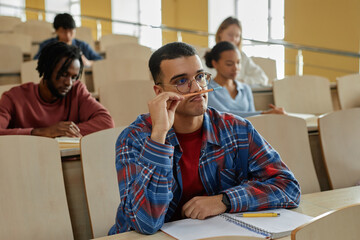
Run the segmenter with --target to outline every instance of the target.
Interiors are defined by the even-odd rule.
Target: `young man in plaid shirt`
[[[157,96],[148,102],[149,114],[142,115],[119,135],[116,145],[116,164],[121,202],[118,209],[115,225],[110,229],[109,234],[113,234],[132,230],[147,234],[152,234],[159,230],[165,222],[184,218],[203,219],[226,212],[239,212],[275,208],[290,208],[297,207],[300,200],[300,187],[293,174],[281,160],[279,155],[260,135],[247,120],[227,113],[221,113],[211,108],[207,108],[208,92],[191,96],[183,96],[187,93],[195,93],[206,89],[211,76],[203,70],[201,62],[193,47],[184,43],[175,42],[166,45],[154,52],[148,63],[155,83],[154,90]]]

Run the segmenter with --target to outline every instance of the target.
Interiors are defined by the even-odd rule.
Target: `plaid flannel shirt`
[[[199,174],[208,196],[226,193],[230,200],[231,206],[230,212],[237,212],[276,208],[290,208],[297,207],[300,200],[300,187],[293,174],[281,160],[279,155],[260,135],[247,120],[230,114],[221,113],[209,107],[204,115],[202,145],[199,162]],[[169,221],[175,210],[181,198],[182,190],[181,170],[178,163],[182,154],[174,129],[170,129],[167,135],[165,144],[161,144],[151,140],[151,119],[148,113],[141,116],[119,135],[116,145],[116,165],[121,202],[118,209],[115,225],[110,229],[109,234],[113,234],[133,230],[143,233],[152,234],[159,230],[165,222]]]

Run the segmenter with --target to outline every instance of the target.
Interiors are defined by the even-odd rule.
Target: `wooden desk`
[[[75,240],[90,239],[91,237],[91,230],[86,198],[84,181],[80,156],[80,148],[79,143],[59,143],[59,147],[61,151],[63,173],[69,209],[73,230]],[[321,190],[328,190],[330,189],[322,157],[322,152],[321,152],[319,136],[317,131],[309,133],[309,137],[312,155]],[[314,212],[318,215],[324,211],[313,207],[306,203],[302,203],[299,209],[303,208],[306,212],[304,213]],[[130,240],[133,233],[127,233]]]
[[[80,143],[73,143],[59,142],[59,146],[62,159],[64,157],[76,156],[80,156]]]
[[[253,87],[252,90],[253,95],[254,99],[255,109],[258,110],[266,110],[270,107],[268,107],[269,103],[274,104],[273,90],[271,86],[268,86],[264,87]],[[331,82],[330,84],[330,88],[332,100],[334,111],[339,110],[340,110],[340,106],[337,91],[337,86],[335,82]]]
[[[360,203],[360,186],[356,186],[352,187],[325,191],[317,193],[305,194],[302,198],[302,202],[310,203],[317,206],[331,210],[337,209],[354,204],[359,203]]]
[[[342,207],[357,203],[360,203],[360,186],[353,187],[347,188],[328,191],[309,194],[304,194],[299,207],[293,210],[294,211],[306,214],[310,216],[315,217],[320,215],[329,211],[338,209]],[[124,233],[100,238],[96,240],[128,240],[132,239],[149,240],[153,240],[157,239],[162,240],[169,240],[173,238],[160,231],[153,235],[146,235],[140,234],[132,231]],[[289,236],[287,237],[281,238],[281,240],[289,240],[292,238]],[[227,239],[227,237],[223,237],[220,239]]]
[[[58,143],[61,150],[63,172],[66,192],[67,196],[69,209],[75,240],[80,239],[91,239],[91,234],[90,219],[89,219],[82,168],[80,156],[80,150],[79,143]],[[349,189],[343,189],[303,195],[300,207],[295,210],[314,217],[333,209],[332,207],[338,208],[358,202],[360,202],[360,187],[356,187]],[[315,167],[319,181],[322,190],[329,190],[329,185],[323,163],[318,132],[311,132],[309,136],[310,143]],[[137,234],[136,232],[129,232],[117,236],[113,239],[171,239],[162,232],[149,236]]]

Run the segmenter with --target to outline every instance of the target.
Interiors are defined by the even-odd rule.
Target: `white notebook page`
[[[164,224],[161,230],[170,235],[178,239],[183,240],[187,240],[204,238],[222,236],[244,236],[265,237],[244,228],[238,226],[230,222],[226,221],[226,219],[220,216],[213,217],[203,220],[189,219],[185,219]]]
[[[272,210],[268,210],[253,212],[256,213],[275,212],[280,213],[280,217],[257,217],[253,218],[245,217],[237,217],[238,213],[225,214],[203,220],[185,219],[164,224],[161,230],[170,235],[178,239],[198,239],[211,237],[228,236],[252,236],[265,238],[267,236],[249,230],[245,227],[240,226],[240,223],[236,224],[228,220],[223,216],[227,216],[231,218],[257,227],[271,233],[275,233],[275,238],[277,235],[284,236],[289,235],[293,229],[301,225],[310,221],[312,217],[292,211],[284,209],[274,209]]]

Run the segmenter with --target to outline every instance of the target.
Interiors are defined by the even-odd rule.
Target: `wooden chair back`
[[[303,76],[288,76],[281,80],[278,80],[273,83],[273,88],[274,100],[275,104],[279,107],[284,107],[286,111],[296,113],[306,113],[318,115],[333,111],[332,99],[331,98],[330,84],[328,79],[323,77],[317,76],[305,75]]]
[[[337,91],[339,99],[339,101],[341,109],[347,109],[351,108],[360,107],[360,74],[350,74],[352,75],[348,75],[341,77],[339,77],[335,80],[337,80]]]
[[[37,66],[37,60],[30,60],[32,61],[27,61],[22,63],[21,66],[21,83],[26,83],[30,82],[39,83],[40,81],[40,79],[38,71],[36,70]]]
[[[21,50],[20,47],[6,44],[0,44],[0,53],[1,51],[0,60],[0,74],[3,73],[20,73],[21,63],[22,65],[23,59],[23,55]]]
[[[264,71],[267,76],[269,80],[269,84],[272,84],[277,78],[277,73],[276,60],[268,58],[256,57],[251,57],[251,58],[255,64],[256,64]]]
[[[148,107],[147,102],[156,96],[155,95],[153,88],[154,83],[152,81],[136,80],[132,80],[128,81],[124,81],[114,82],[100,87],[99,92],[99,96],[100,102],[107,108],[111,115],[115,123],[115,126],[127,126],[135,120],[139,115],[144,113],[148,113]]]
[[[14,27],[13,32],[16,33],[23,34],[31,36],[32,42],[35,43],[40,43],[45,40],[51,38],[53,33],[53,28],[51,23],[43,21],[31,20],[33,21],[29,21],[20,23]]]
[[[106,236],[110,228],[115,222],[116,214],[120,201],[120,200],[115,163],[115,144],[118,137],[121,132],[125,127],[118,127],[104,130],[90,134],[82,138],[80,143],[81,149],[81,158],[88,206],[93,237],[99,237]]]
[[[93,77],[94,91],[98,93],[99,88],[110,83],[121,81],[138,80],[142,80],[151,82],[150,72],[148,66],[148,60],[142,59],[129,58],[123,59],[124,58],[115,60],[106,59],[94,62],[92,69]]]
[[[91,28],[87,27],[77,27],[76,30],[76,36],[75,38],[79,40],[83,41],[89,44],[93,50],[95,50],[95,46]]]
[[[0,189],[1,193],[0,216],[0,239],[11,239],[15,240],[19,239],[73,239],[73,235],[66,195],[62,170],[60,152],[58,144],[56,140],[50,138],[31,136],[14,135],[12,136],[0,136]]]
[[[360,235],[359,221],[360,223],[360,204],[355,204],[336,210],[331,211],[323,214],[315,218],[310,222],[299,227],[292,231],[291,236],[291,240],[325,240],[337,240],[341,239],[352,240],[357,240]]]
[[[101,37],[100,42],[100,52],[105,52],[107,47],[113,45],[125,43],[138,43],[138,38],[134,36],[127,35],[113,34],[109,34]]]
[[[324,115],[319,117],[318,124],[321,145],[326,167],[328,172],[330,186],[334,189],[353,186],[360,182],[360,163],[359,159],[360,153],[360,108],[353,108],[351,109],[341,110]]]
[[[31,44],[32,40],[31,36],[23,34],[15,33],[0,33],[0,44],[10,45],[12,46],[16,46],[20,48],[23,54],[31,54]]]
[[[145,46],[143,46],[137,43],[125,43],[121,44],[111,45],[106,48],[106,59],[113,60],[111,61],[116,61],[119,59],[130,59],[128,58],[135,59],[142,59],[146,61],[148,61],[149,60],[152,53],[151,49]]]
[[[0,32],[6,32],[10,33],[13,32],[13,28],[18,24],[21,23],[21,19],[17,17],[9,16],[0,16]]]
[[[300,185],[302,193],[320,192],[320,188],[312,158],[307,128],[305,120],[300,118],[285,115],[269,114],[264,115],[255,116],[247,118],[255,128],[270,144],[280,154],[281,158],[294,174]]]
[[[28,24],[39,25],[45,28],[52,29],[53,27],[53,23],[51,22],[40,20],[34,19],[30,19],[25,22]]]
[[[23,61],[23,55],[20,48],[18,46],[14,46],[10,45],[0,44],[0,54],[1,52],[0,59],[0,85],[19,84],[20,82],[20,68]]]

